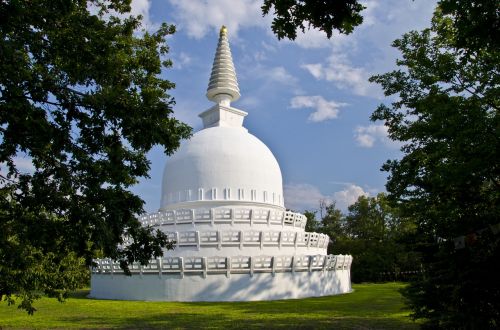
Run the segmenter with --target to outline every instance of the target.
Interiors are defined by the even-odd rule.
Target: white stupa
[[[305,232],[306,216],[285,210],[284,203],[281,170],[270,149],[242,126],[247,112],[231,107],[231,102],[239,98],[240,94],[225,27],[221,31],[206,97],[216,104],[200,114],[204,127],[181,145],[180,149],[168,160],[164,171],[161,206],[158,212],[141,217],[142,225],[158,227],[177,243],[175,249],[166,251],[163,257],[150,262],[149,266],[131,265],[132,276],[125,276],[117,263],[107,259],[96,260],[98,266],[92,269],[91,296],[96,298],[138,300],[193,301],[239,301],[285,299],[339,294],[351,291],[350,272],[351,256],[327,255],[328,235]]]

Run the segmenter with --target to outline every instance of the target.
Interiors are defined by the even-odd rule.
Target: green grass
[[[34,304],[38,310],[32,317],[13,306],[8,306],[4,301],[0,305],[0,328],[117,328],[141,329],[156,328],[179,329],[229,329],[233,328],[244,329],[252,328],[261,329],[275,328],[280,329],[310,329],[323,328],[346,329],[414,329],[419,327],[408,318],[409,311],[404,307],[402,298],[398,291],[405,284],[397,283],[353,285],[354,293],[337,296],[291,300],[259,302],[213,303],[140,302],[132,301],[97,300],[85,298],[89,290],[80,290],[64,303],[59,303],[55,299],[43,298]]]

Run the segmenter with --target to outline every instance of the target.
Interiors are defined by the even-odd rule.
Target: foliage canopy
[[[500,326],[500,287],[495,268],[500,256],[500,168],[499,164],[500,154],[500,55],[498,44],[500,14],[497,1],[443,0],[435,11],[431,27],[420,32],[411,31],[393,43],[403,56],[397,63],[402,69],[372,77],[371,81],[381,84],[387,96],[396,95],[396,99],[390,106],[382,105],[373,113],[372,120],[383,120],[388,127],[390,138],[404,142],[402,159],[388,161],[382,168],[390,174],[387,185],[390,200],[402,210],[404,216],[414,219],[417,228],[416,247],[421,254],[424,273],[405,291],[416,318],[425,318],[431,327],[462,328],[492,328]]]
[[[347,214],[336,208],[335,202],[330,203],[320,202],[320,221],[314,221],[314,213],[305,211],[308,222],[312,222],[316,225],[310,227],[311,230],[327,234],[331,240],[327,253],[336,254],[349,254],[353,256],[353,263],[351,269],[351,277],[353,282],[373,282],[399,280],[406,280],[420,270],[418,254],[412,251],[410,243],[415,232],[414,226],[411,220],[401,216],[400,210],[389,205],[386,195],[381,193],[374,197],[360,196],[357,201],[348,208]]]
[[[279,39],[287,38],[293,40],[297,37],[297,30],[299,29],[304,32],[306,28],[315,28],[326,33],[327,38],[331,38],[335,29],[340,33],[348,34],[352,32],[354,28],[362,23],[363,18],[360,14],[365,7],[357,0],[264,0],[262,10],[264,15],[269,14],[274,8],[274,17],[272,23],[272,30]]]
[[[21,306],[32,312],[32,301],[41,291],[60,296],[80,281],[75,268],[90,264],[93,257],[103,255],[121,261],[123,267],[134,261],[146,262],[170,246],[165,234],[141,226],[136,217],[143,212],[143,201],[128,190],[139,178],[148,176],[149,164],[145,154],[155,145],[162,145],[168,155],[178,147],[180,139],[189,137],[191,129],[171,116],[174,102],[167,91],[175,85],[159,76],[163,67],[170,67],[170,62],[163,59],[168,50],[164,38],[175,31],[174,26],[163,24],[156,33],[140,32],[141,17],[129,17],[130,0],[59,1],[37,0],[33,1],[0,1],[0,205],[0,297],[9,299],[14,292],[22,296]],[[19,165],[24,158],[32,161],[34,171],[25,171]],[[131,236],[133,243],[127,247],[122,246],[123,235]]]

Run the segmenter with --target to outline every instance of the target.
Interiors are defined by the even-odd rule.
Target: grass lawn
[[[253,328],[262,329],[298,328],[311,329],[321,328],[348,329],[414,329],[419,327],[408,318],[409,311],[404,308],[401,296],[398,291],[405,284],[398,283],[364,284],[353,285],[354,293],[337,296],[291,300],[259,302],[213,303],[142,302],[134,301],[97,300],[85,298],[89,290],[81,290],[63,304],[54,299],[44,298],[35,302],[36,311],[33,317],[13,306],[8,306],[4,301],[0,305],[0,329],[13,328],[122,328],[144,329],[153,328],[184,329],[215,328],[228,329],[234,328],[243,329]]]

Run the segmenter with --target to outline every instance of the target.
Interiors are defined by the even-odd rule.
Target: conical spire
[[[225,106],[230,106],[230,102],[239,99],[240,95],[238,84],[235,71],[227,36],[227,30],[225,26],[222,26],[220,30],[219,40],[214,60],[206,96],[209,100]]]

